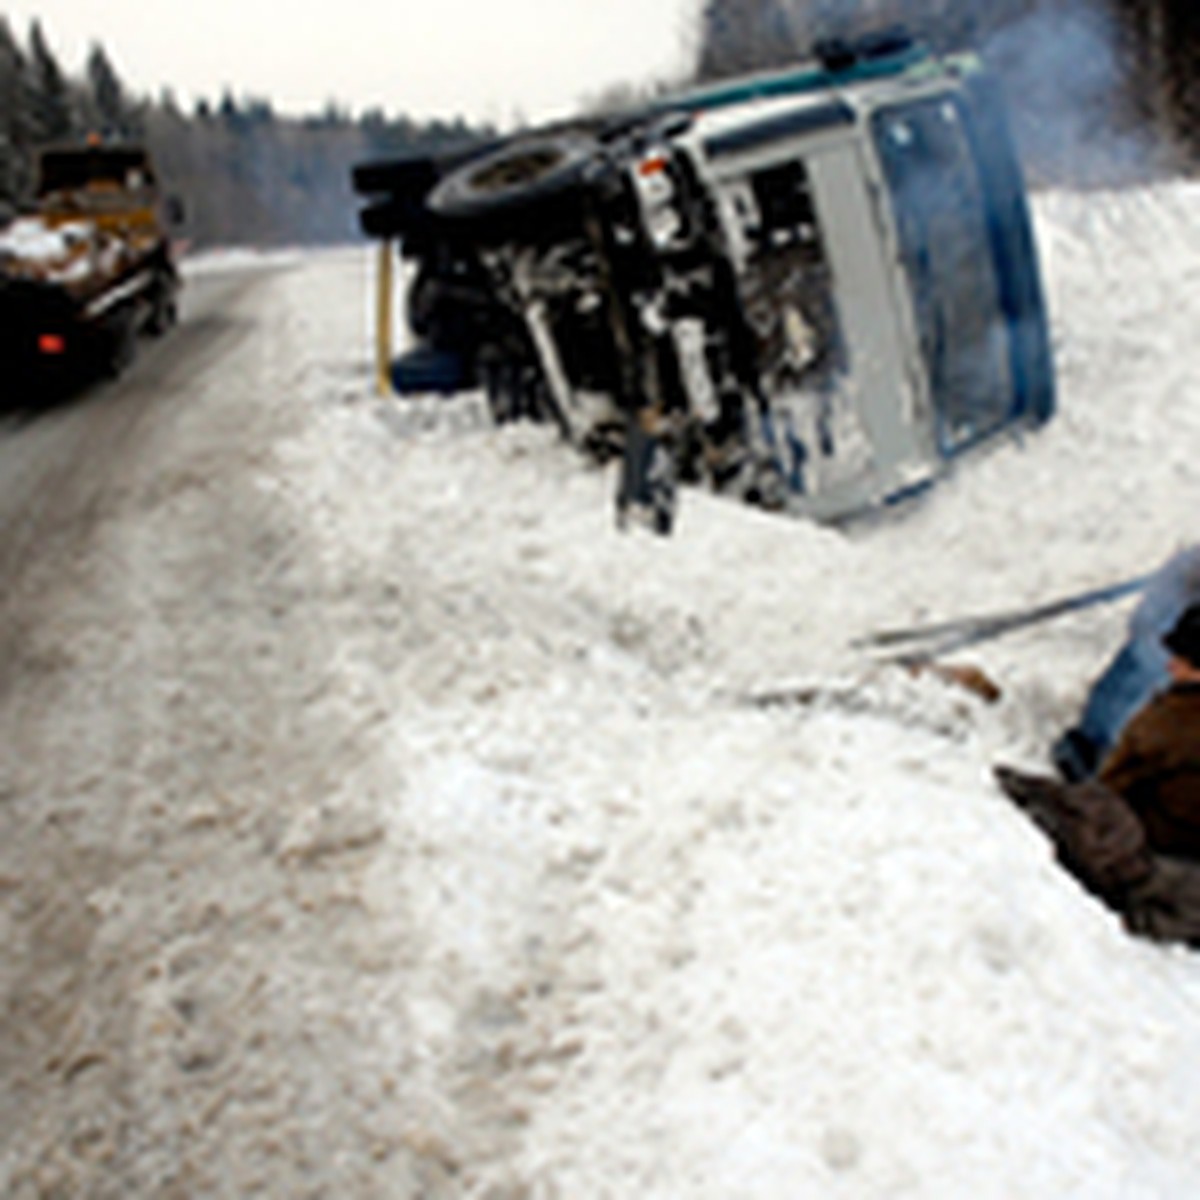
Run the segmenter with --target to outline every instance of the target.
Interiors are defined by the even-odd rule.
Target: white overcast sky
[[[169,85],[187,105],[201,96],[215,101],[226,86],[236,95],[267,99],[284,112],[313,112],[332,98],[358,112],[376,105],[391,114],[488,119],[506,126],[518,115],[537,120],[565,112],[611,84],[677,76],[689,61],[699,0],[227,0],[206,0],[184,6],[149,3],[145,0],[38,0],[5,4],[3,11],[23,45],[32,19],[40,18],[49,43],[68,74],[80,73],[91,43],[100,40],[130,91],[154,96]]]

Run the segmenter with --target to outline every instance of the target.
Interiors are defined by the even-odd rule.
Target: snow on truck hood
[[[73,254],[94,236],[96,227],[89,221],[76,221],[50,228],[40,218],[26,217],[18,219],[0,234],[0,256],[10,256],[24,261],[49,264]]]
[[[91,278],[104,278],[116,272],[122,264],[124,250],[121,240],[106,233],[93,221],[82,219],[51,225],[39,216],[20,217],[0,233],[0,270],[9,277],[30,278],[68,286],[80,284]]]

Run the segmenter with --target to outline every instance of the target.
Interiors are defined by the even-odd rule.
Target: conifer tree
[[[122,84],[107,54],[101,44],[97,42],[92,45],[86,64],[86,82],[88,105],[98,133],[107,138],[125,138],[135,136],[136,132],[133,107],[128,101]]]
[[[47,44],[40,22],[36,20],[31,25],[26,78],[31,141],[36,145],[68,140],[75,134],[76,128],[70,87],[55,57]]]
[[[28,187],[28,161],[29,127],[25,88],[26,62],[6,18],[0,15],[0,210],[13,211],[24,198]]]

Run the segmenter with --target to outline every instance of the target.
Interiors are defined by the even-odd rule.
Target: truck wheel
[[[173,284],[162,282],[156,286],[149,316],[145,328],[147,333],[153,337],[161,336],[177,323],[178,313]]]
[[[451,219],[466,219],[505,215],[543,202],[571,190],[578,182],[585,168],[597,156],[598,144],[593,138],[577,131],[522,139],[466,164],[442,180],[429,195],[427,205],[436,215]]]
[[[131,314],[126,314],[111,330],[107,356],[103,365],[104,373],[110,378],[117,378],[132,362],[136,354],[137,332],[137,325]]]
[[[542,422],[549,419],[545,388],[539,370],[531,364],[510,360],[488,362],[481,370],[490,414],[497,425],[523,420]]]
[[[152,336],[157,337],[164,334],[177,323],[178,317],[177,306],[170,296],[161,298],[155,302],[145,331]]]

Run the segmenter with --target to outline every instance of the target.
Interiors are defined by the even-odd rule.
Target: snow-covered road
[[[0,1194],[8,1197],[282,1197],[711,1200],[1172,1198],[1200,1189],[1200,957],[1133,941],[1053,864],[1046,844],[990,785],[992,761],[1037,763],[1119,635],[1128,604],[1093,610],[989,644],[970,657],[1004,689],[999,703],[873,662],[850,642],[868,629],[1042,599],[1144,572],[1194,536],[1200,438],[1200,188],[1181,184],[1133,193],[1041,196],[1037,220],[1055,320],[1063,411],[1045,431],[977,458],[910,511],[837,533],[688,493],[674,539],[614,530],[609,473],[581,465],[544,428],[491,428],[479,400],[400,404],[371,394],[368,341],[370,255],[356,250],[298,257],[271,270],[210,262],[204,277],[252,278],[225,315],[246,325],[149,406],[82,506],[40,497],[38,525],[0,599],[0,1012]],[[2,438],[0,507],[66,421],[81,472],[95,414],[125,403],[152,379],[137,369],[120,388]],[[763,706],[759,696],[800,689],[803,703]]]

